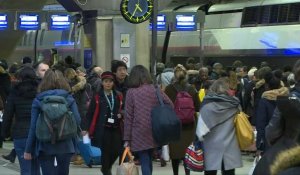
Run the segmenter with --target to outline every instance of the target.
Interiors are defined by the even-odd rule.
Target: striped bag
[[[186,150],[184,161],[186,168],[192,171],[200,172],[204,171],[204,158],[202,146],[200,141],[196,141],[192,143]]]

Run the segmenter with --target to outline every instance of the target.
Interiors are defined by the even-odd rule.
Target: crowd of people
[[[11,138],[14,144],[14,148],[9,155],[2,156],[13,163],[16,156],[20,162],[21,175],[40,175],[40,167],[43,175],[68,174],[70,162],[80,157],[77,138],[69,138],[62,141],[50,143],[42,141],[37,138],[36,127],[44,107],[45,98],[52,96],[64,97],[80,131],[80,137],[88,134],[91,139],[91,145],[101,148],[101,170],[104,175],[111,175],[113,165],[126,147],[130,148],[141,167],[142,175],[151,175],[153,170],[152,161],[155,154],[161,152],[161,145],[157,145],[152,135],[151,112],[152,108],[159,104],[156,95],[156,83],[160,89],[164,102],[175,108],[178,92],[185,92],[191,97],[194,122],[182,123],[180,140],[168,144],[173,174],[178,175],[180,162],[184,159],[186,148],[196,139],[202,142],[204,154],[205,175],[216,175],[219,169],[225,175],[234,175],[236,168],[242,167],[241,151],[238,145],[234,127],[234,119],[237,113],[242,110],[249,116],[249,120],[257,131],[256,144],[256,156],[262,156],[253,174],[266,174],[266,172],[287,170],[296,164],[275,169],[274,164],[280,151],[287,151],[297,146],[299,141],[297,125],[290,121],[295,120],[288,109],[296,111],[300,92],[299,84],[300,78],[300,60],[295,64],[293,69],[287,65],[284,69],[272,70],[265,61],[258,67],[247,67],[240,61],[235,61],[232,65],[225,68],[220,62],[212,65],[201,66],[190,59],[185,65],[168,63],[157,63],[157,79],[153,80],[148,69],[141,65],[133,66],[129,74],[125,62],[115,60],[111,62],[111,70],[104,70],[100,67],[94,66],[87,71],[78,64],[74,63],[71,56],[53,66],[44,60],[33,64],[29,57],[24,57],[20,65],[14,63],[9,68],[5,60],[0,60],[0,94],[1,126],[0,148],[6,138]],[[190,170],[183,164],[186,175],[190,175]],[[165,166],[166,162],[161,158],[161,165]],[[289,142],[288,146],[282,142]],[[290,102],[292,105],[283,105]]]

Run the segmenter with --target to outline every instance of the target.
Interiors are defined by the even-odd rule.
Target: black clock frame
[[[120,6],[120,10],[122,15],[125,20],[131,23],[136,24],[141,23],[148,20],[151,16],[153,12],[153,0],[144,0],[147,1],[147,6],[148,6],[147,10],[144,15],[140,16],[133,16],[128,10],[128,4],[130,0],[122,0]]]

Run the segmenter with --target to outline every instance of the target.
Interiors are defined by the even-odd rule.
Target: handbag
[[[192,171],[200,172],[204,171],[204,155],[201,142],[199,141],[195,141],[186,149],[184,161],[186,168]]]
[[[235,129],[238,142],[240,149],[242,150],[246,149],[254,143],[254,133],[253,128],[248,119],[246,114],[243,112],[238,112],[240,113],[236,114],[234,121],[235,125]]]
[[[133,157],[131,152],[130,151],[128,147],[126,147],[123,153],[120,165],[117,167],[117,171],[116,175],[139,175],[139,170],[138,168],[135,164],[133,160],[134,157]],[[126,162],[124,163],[125,158],[128,154],[129,160],[129,162]]]
[[[248,174],[249,175],[253,175],[253,173],[257,164],[261,158],[261,156],[256,156],[253,162],[252,166],[249,171]]]
[[[152,127],[152,131],[153,137],[155,141],[159,146],[163,145],[167,145],[170,142],[179,140],[181,135],[181,122],[177,116],[174,109],[170,106],[164,103],[162,98],[161,93],[158,87],[156,87],[156,95],[158,99],[159,103],[158,105],[154,106],[151,111]]]

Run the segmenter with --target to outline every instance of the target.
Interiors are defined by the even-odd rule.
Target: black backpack
[[[39,141],[44,142],[50,142],[54,145],[57,141],[61,141],[77,137],[77,124],[75,118],[73,114],[70,110],[69,105],[67,101],[64,97],[60,96],[45,96],[41,102],[41,112],[37,120],[36,127],[36,136]]]

